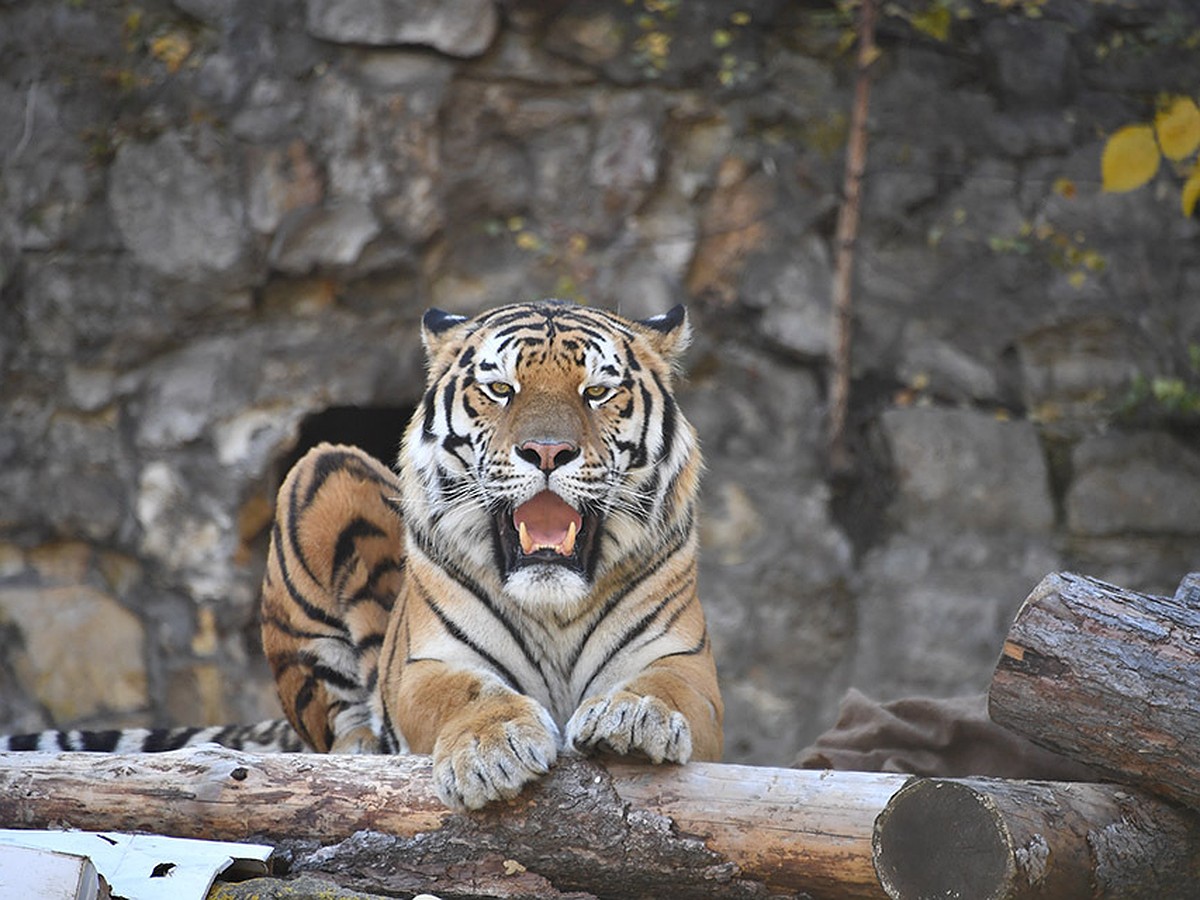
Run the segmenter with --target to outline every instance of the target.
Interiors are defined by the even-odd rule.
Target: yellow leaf
[[[913,27],[920,32],[939,41],[944,42],[948,39],[951,22],[951,14],[948,8],[936,5],[932,5],[925,10],[912,16],[910,21]]]
[[[1074,182],[1070,179],[1063,177],[1059,177],[1053,184],[1053,188],[1054,192],[1066,199],[1075,199],[1077,195],[1077,188]]]
[[[164,63],[170,73],[176,73],[191,53],[193,47],[188,37],[181,32],[173,31],[155,38],[150,43],[150,52],[157,59]]]
[[[1198,200],[1200,200],[1200,162],[1193,169],[1183,187],[1181,195],[1181,206],[1184,216],[1189,218],[1194,214]]]
[[[1157,173],[1161,157],[1155,140],[1153,127],[1147,125],[1130,125],[1122,128],[1111,135],[1104,146],[1101,161],[1102,187],[1105,192],[1124,192],[1133,190],[1147,183]]]
[[[1181,160],[1193,153],[1200,144],[1200,110],[1194,100],[1186,96],[1179,96],[1172,99],[1169,106],[1160,112],[1155,119],[1155,127],[1160,147],[1164,156],[1175,161]]]

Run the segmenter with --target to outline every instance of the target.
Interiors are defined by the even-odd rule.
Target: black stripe
[[[500,609],[495,606],[492,599],[485,589],[471,578],[449,559],[445,559],[435,552],[430,539],[424,532],[412,527],[409,532],[416,538],[416,543],[423,553],[444,573],[463,589],[467,591],[503,626],[531,667],[542,674],[544,685],[549,691],[549,685],[526,641],[524,636],[512,621]]]
[[[643,404],[641,430],[630,465],[635,468],[643,466],[647,463],[647,454],[646,447],[653,407],[653,398],[645,384],[638,384]]]
[[[40,737],[40,734],[30,734],[10,736],[7,740],[8,744],[8,749],[12,751],[32,751],[37,749]]]
[[[399,753],[402,745],[396,738],[396,733],[389,714],[385,705],[384,705],[382,717],[381,740],[383,750],[387,753],[394,755]]]
[[[376,632],[365,636],[358,642],[357,648],[360,652],[372,649],[381,648],[386,636],[381,632]]]
[[[627,341],[625,345],[626,357],[626,364],[631,371],[638,372],[642,371],[642,367],[638,360],[634,351],[632,341]]]
[[[342,451],[328,450],[320,453],[315,462],[308,464],[312,471],[312,477],[304,491],[303,503],[299,502],[300,478],[293,485],[288,498],[288,522],[287,535],[291,549],[301,566],[314,582],[321,582],[312,569],[302,549],[299,534],[302,508],[307,510],[329,478],[342,471],[353,478],[394,489],[395,484],[383,478],[368,465],[359,451]]]
[[[81,747],[75,748],[98,752],[114,752],[123,734],[120,730],[102,730],[100,731],[84,731],[79,733]]]
[[[676,435],[677,420],[677,410],[675,402],[657,372],[653,372],[653,379],[660,392],[660,397],[663,406],[662,443],[658,457],[659,461],[667,459],[673,448]]]
[[[356,543],[359,538],[374,537],[387,537],[386,532],[373,523],[360,516],[353,519],[341,530],[336,541],[331,569],[331,581],[342,568],[348,560],[356,554]]]
[[[339,636],[323,632],[313,631],[294,626],[290,621],[271,616],[263,619],[263,627],[268,625],[282,633],[289,636],[302,639],[323,639],[340,640]]]
[[[707,631],[697,643],[691,647],[660,656],[656,661],[683,656],[693,656],[702,652],[708,644]]]
[[[581,696],[589,696],[591,692],[591,686],[600,675],[619,653],[626,649],[631,642],[645,632],[666,606],[679,597],[688,585],[684,586],[673,592],[668,594],[631,626],[627,628],[621,638],[612,645],[602,662],[595,668],[584,689]]]
[[[341,617],[332,616],[308,601],[300,592],[292,580],[288,572],[288,568],[284,559],[282,540],[278,523],[275,524],[275,543],[277,562],[286,591],[294,603],[309,617],[343,635],[349,633]]]
[[[379,587],[379,581],[387,575],[394,573],[403,573],[405,569],[404,560],[387,559],[378,563],[370,572],[366,581],[363,585],[343,600],[343,606],[350,608],[366,602],[374,602],[386,610],[390,610],[394,606],[395,596],[391,595],[380,596]]]
[[[455,622],[448,615],[427,593],[422,590],[421,595],[423,600],[453,638],[466,646],[485,660],[492,669],[503,678],[511,689],[520,691],[520,686],[518,681],[509,669],[477,643]]]
[[[345,690],[361,690],[361,684],[355,675],[348,675],[340,671],[325,665],[315,664],[312,670],[314,677],[324,682]]]
[[[293,699],[293,722],[303,740],[311,746],[316,746],[315,740],[308,729],[303,714],[306,709],[313,701],[315,697],[316,681],[307,676],[304,683]]]
[[[179,749],[186,746],[188,741],[200,730],[195,728],[183,728],[178,730],[164,729],[158,729],[150,732],[145,739],[141,748],[142,752],[161,752]]]
[[[584,650],[600,625],[624,599],[660,570],[672,558],[680,551],[686,540],[687,534],[676,534],[675,539],[655,558],[637,572],[636,577],[615,594],[609,597],[600,613],[593,621],[577,646],[569,665],[570,670],[574,670]],[[577,618],[565,624],[572,624]]]
[[[457,391],[458,378],[451,377],[445,384],[442,389],[443,415],[448,435],[455,435],[452,422],[454,398]]]
[[[436,436],[433,428],[436,411],[435,400],[436,402],[436,393],[434,387],[430,387],[427,391],[422,402],[423,410],[422,439],[426,442],[432,441]]]

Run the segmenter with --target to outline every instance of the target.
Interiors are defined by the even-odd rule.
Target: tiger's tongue
[[[565,556],[573,552],[577,534],[582,525],[582,516],[552,491],[544,490],[516,509],[513,514],[513,522],[519,533],[523,552],[527,554],[543,548],[549,548]]]

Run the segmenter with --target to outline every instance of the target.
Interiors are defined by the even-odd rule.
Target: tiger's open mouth
[[[504,509],[497,513],[495,520],[506,575],[530,565],[547,563],[564,566],[585,575],[589,575],[597,530],[596,516],[581,514],[551,490],[544,490],[511,511]]]

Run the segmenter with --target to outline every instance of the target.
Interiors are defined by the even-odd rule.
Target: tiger
[[[658,764],[722,758],[723,708],[710,636],[697,591],[697,505],[702,463],[696,432],[677,405],[672,386],[692,332],[684,306],[641,320],[557,299],[501,306],[469,317],[430,308],[421,319],[427,373],[423,396],[403,434],[395,471],[356,447],[321,443],[297,461],[279,489],[261,595],[261,639],[290,731],[311,752],[430,754],[436,793],[451,810],[473,810],[515,797],[566,753],[636,754]]]

